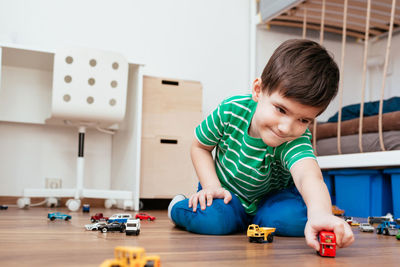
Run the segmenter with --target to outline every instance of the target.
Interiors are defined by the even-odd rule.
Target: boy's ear
[[[257,78],[253,81],[252,88],[252,99],[256,102],[258,102],[259,99],[262,91],[262,87],[261,78]]]

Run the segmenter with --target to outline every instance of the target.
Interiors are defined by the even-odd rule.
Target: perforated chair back
[[[55,55],[54,62],[52,99],[52,117],[57,118],[66,119],[79,122],[99,122],[114,123],[123,120],[125,114],[126,106],[128,71],[128,63],[123,56],[117,53],[83,48],[65,48],[57,51]]]

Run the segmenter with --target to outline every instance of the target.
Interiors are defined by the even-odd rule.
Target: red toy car
[[[320,243],[319,255],[325,257],[335,257],[336,253],[336,237],[334,233],[329,231],[320,231],[319,234],[318,239]]]
[[[102,221],[106,221],[110,218],[109,217],[105,217],[104,218],[103,213],[96,213],[95,215],[91,216],[91,220],[94,224],[94,222]]]
[[[136,214],[135,218],[138,219],[143,220],[147,220],[152,221],[156,219],[154,216],[151,216],[146,213],[139,213],[137,214]]]

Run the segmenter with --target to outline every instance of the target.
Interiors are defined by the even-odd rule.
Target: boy
[[[262,76],[253,82],[251,95],[234,96],[223,101],[196,129],[191,151],[192,160],[199,179],[199,190],[188,199],[181,195],[175,196],[168,207],[168,214],[176,225],[194,233],[205,234],[229,234],[245,230],[250,223],[276,228],[276,234],[286,236],[305,236],[307,244],[318,251],[319,247],[317,236],[320,230],[334,230],[338,247],[346,247],[354,241],[352,230],[345,221],[332,215],[330,197],[311,146],[311,134],[308,127],[313,120],[324,111],[337,92],[339,77],[338,67],[332,58],[325,49],[313,41],[293,39],[285,42],[276,49],[263,71]],[[216,148],[214,160],[211,153]]]

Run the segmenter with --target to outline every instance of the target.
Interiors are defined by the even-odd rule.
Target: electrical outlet
[[[62,188],[62,180],[58,178],[45,178],[45,188],[52,189],[57,189]]]

